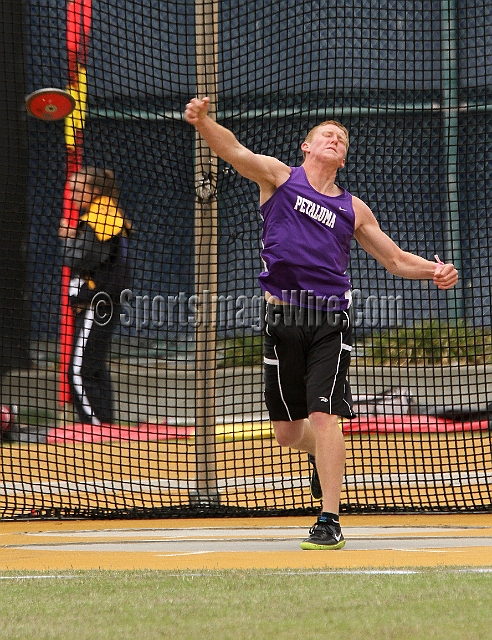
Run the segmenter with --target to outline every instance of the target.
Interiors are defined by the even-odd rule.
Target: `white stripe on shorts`
[[[338,376],[340,367],[340,361],[342,350],[346,349],[347,350],[351,350],[351,347],[342,342],[341,335],[340,336],[340,350],[338,356],[336,371],[335,371],[333,384],[332,387],[329,398],[329,409],[331,414],[333,412],[332,405],[332,399]]]
[[[288,419],[292,422],[292,418],[287,404],[284,397],[280,377],[280,365],[278,357],[276,359],[264,357],[264,363],[268,365],[275,366],[277,369],[277,379],[280,396],[288,415]],[[276,352],[276,346],[274,346],[275,354]]]

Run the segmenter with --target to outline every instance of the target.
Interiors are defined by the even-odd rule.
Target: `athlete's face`
[[[336,163],[339,168],[344,167],[347,148],[347,138],[345,132],[334,124],[328,124],[316,130],[312,139],[308,142],[303,142],[301,148],[307,156],[311,155],[312,159],[325,159]]]
[[[93,198],[93,190],[91,185],[87,184],[83,176],[74,175],[69,180],[69,184],[72,196],[72,200],[78,209],[88,209]]]

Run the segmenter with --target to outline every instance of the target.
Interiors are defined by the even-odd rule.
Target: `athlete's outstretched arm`
[[[356,219],[356,226],[354,236],[360,245],[392,274],[405,278],[414,279],[431,279],[439,289],[449,289],[455,286],[458,280],[458,273],[453,264],[437,264],[409,252],[404,251],[395,244],[393,240],[382,231],[375,217],[369,207],[359,199],[354,197],[353,202]]]
[[[196,128],[211,149],[222,159],[233,166],[241,175],[258,183],[262,190],[273,191],[289,177],[290,171],[289,167],[277,159],[272,157],[254,153],[239,142],[233,133],[215,121],[208,115],[210,99],[206,97],[202,99],[194,98],[186,105],[185,120]]]

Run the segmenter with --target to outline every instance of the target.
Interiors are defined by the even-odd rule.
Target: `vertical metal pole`
[[[195,179],[196,192],[195,223],[195,291],[198,302],[198,313],[196,331],[196,426],[195,431],[196,453],[196,489],[190,492],[190,505],[209,507],[219,505],[216,463],[216,420],[215,397],[216,369],[216,334],[215,301],[217,297],[217,205],[215,189],[217,170],[217,158],[197,133],[196,138]],[[215,118],[218,93],[217,80],[218,0],[196,0],[196,31],[197,97],[209,96],[211,101],[210,117]]]
[[[458,284],[452,291],[448,292],[449,317],[455,319],[463,317],[463,284],[461,270],[462,261],[461,256],[461,242],[458,187],[458,147],[459,125],[459,92],[457,14],[455,0],[442,0],[441,5],[441,99],[443,138],[447,169],[448,217],[444,225],[444,261],[452,261],[460,273],[460,280]]]

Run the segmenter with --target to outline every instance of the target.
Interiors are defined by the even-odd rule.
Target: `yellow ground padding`
[[[261,422],[241,422],[216,425],[216,440],[219,442],[231,442],[235,441],[268,438],[273,437],[273,430],[270,421],[265,421]]]

